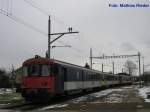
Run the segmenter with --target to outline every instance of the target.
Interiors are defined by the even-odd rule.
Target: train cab
[[[55,75],[57,71],[55,65],[53,61],[48,59],[36,57],[37,58],[33,58],[28,60],[23,63],[23,78],[21,86],[22,91],[23,95],[23,96],[30,95],[30,96],[27,96],[30,97],[31,96],[32,97],[35,95],[42,95],[42,92],[44,96],[46,94],[50,95],[54,95],[55,93],[55,76],[57,75]]]

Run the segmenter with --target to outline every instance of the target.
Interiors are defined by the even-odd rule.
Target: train
[[[132,82],[132,78],[130,75],[118,74],[118,75],[99,71],[97,70],[92,69],[88,67],[84,67],[76,65],[61,61],[53,59],[50,59],[38,56],[34,56],[36,57],[28,59],[27,60],[23,62],[22,68],[23,72],[22,71],[23,75],[21,82],[21,91],[20,91],[23,97],[27,100],[38,99],[42,98],[45,99],[50,98],[61,95],[75,94],[92,90],[99,88],[112,86],[119,85],[131,84]]]

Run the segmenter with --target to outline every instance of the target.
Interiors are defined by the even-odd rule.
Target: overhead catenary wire
[[[6,0],[6,8],[8,14],[9,12],[9,0]]]
[[[0,8],[0,13],[8,17],[16,22],[17,22],[35,31],[40,33],[45,36],[47,36],[47,33],[44,32],[35,27],[30,24],[27,23],[18,17],[14,15],[11,14],[11,15],[5,11],[1,9]],[[78,52],[81,53],[82,51],[76,48],[72,47],[70,48],[73,49]],[[63,43],[63,42],[59,40],[58,42],[64,45],[68,45],[69,44]]]
[[[29,3],[29,0],[23,0],[25,1],[31,5],[33,7],[37,9],[41,12],[47,16],[50,15],[45,11],[41,9],[41,8],[34,4],[36,3],[31,0],[30,1]],[[88,44],[93,48],[98,51],[97,48],[97,46],[96,48],[93,44],[92,46],[90,42],[90,45],[89,42],[87,42],[87,40],[83,38],[85,42],[86,43]],[[78,52],[81,53],[83,53],[82,50],[75,48],[72,47],[72,49],[73,49]],[[58,41],[59,43],[64,44],[62,42]],[[64,45],[66,45],[65,43]],[[68,44],[67,43],[67,45],[68,45]]]
[[[12,0],[1,0],[0,3],[0,9],[5,10],[9,15],[11,13],[12,7],[11,9],[12,5]]]
[[[85,36],[83,32],[80,32],[80,37],[84,42],[88,47],[89,45],[89,49],[92,48],[93,50],[94,51],[99,52],[99,49],[98,51],[97,46],[93,45],[91,42],[87,41],[87,38],[86,40]]]
[[[67,25],[62,21],[59,20],[61,19],[57,19],[59,18],[51,14],[47,11],[46,11],[38,5],[38,4],[31,0],[24,0],[24,1],[34,8],[41,12],[43,14],[47,16],[51,15],[51,18],[55,21],[61,24],[63,24],[63,26],[69,26]],[[78,52],[83,53],[83,50],[78,49],[73,47],[70,48],[73,49],[77,51]],[[65,45],[69,45],[67,44],[65,44],[61,41],[57,41],[60,43]],[[93,47],[93,45],[90,44],[90,46],[92,46],[93,48],[97,50],[96,47]],[[89,42],[85,41],[86,44],[89,44],[87,43]],[[85,40],[84,37],[83,40]],[[85,53],[85,52],[84,51],[84,53]],[[86,54],[87,56],[87,53]]]
[[[48,34],[45,32],[41,30],[26,22],[20,18],[16,16],[13,14],[12,13],[12,0],[8,0],[6,1],[7,5],[6,3],[7,7],[6,10],[3,10],[3,8],[0,9],[0,13],[8,17],[16,22],[17,22],[37,32],[38,32],[47,37]],[[25,2],[29,4],[33,7],[35,8],[42,13],[47,16],[51,15],[50,14],[50,13],[46,11],[39,7],[36,3],[31,0],[24,0]],[[79,55],[75,54],[71,54],[74,55],[76,57],[82,57],[86,55],[88,58],[87,54],[88,53],[83,50],[80,49],[82,48],[79,49],[75,47],[72,47],[70,48],[76,52],[78,52],[78,54],[81,54]],[[98,51],[97,48],[96,46],[95,48],[95,46],[91,44],[92,43],[86,40],[88,39],[85,39],[85,38],[82,34],[81,38],[83,39],[84,43],[85,43],[89,46],[93,48]],[[52,16],[52,19],[59,23],[60,23],[66,26],[64,22],[59,20],[54,16],[52,14],[51,18]],[[58,42],[65,45],[68,45],[68,43],[65,43],[59,40]],[[82,54],[84,54],[84,55],[80,55]]]
[[[51,16],[52,19],[58,23],[66,27],[66,26],[70,26],[68,25],[63,21],[59,19],[59,18],[47,11],[42,8],[40,7],[42,6],[40,6],[35,2],[31,0],[24,0],[24,2],[25,2],[34,8],[38,10],[38,11],[46,16]]]
[[[12,14],[12,0],[8,0],[8,13],[11,14]]]
[[[87,55],[87,53],[83,50],[81,48],[79,49],[75,47],[71,46],[70,49],[72,49],[77,52],[84,55]],[[65,46],[70,45],[69,43],[66,43],[60,40],[58,40],[58,42]]]
[[[7,0],[1,0],[0,3],[0,9],[2,10],[6,10],[4,11],[8,12],[7,9]]]
[[[7,10],[4,9],[4,11],[1,7],[0,13],[8,17],[14,21],[27,27],[37,32],[42,34],[43,35],[47,37],[48,34],[45,32],[26,22],[22,19],[13,14],[12,13],[12,0],[7,0],[7,8],[6,8]],[[42,13],[47,16],[51,14],[50,13],[46,11],[39,7],[36,3],[31,0],[24,0],[25,2],[31,5],[31,6],[35,8]],[[71,47],[72,50],[79,53],[80,54],[88,55],[87,54],[87,51],[86,54],[84,53],[86,52],[82,50],[74,47]],[[65,25],[63,26],[67,26],[63,21],[57,20],[59,19],[54,16],[52,16],[52,19],[59,23]],[[61,41],[57,41],[62,44],[64,43]],[[78,54],[78,57],[81,57],[81,55],[79,56]],[[77,55],[76,56],[77,58]],[[82,56],[83,58],[83,55]]]
[[[0,8],[0,13],[8,17],[14,21],[23,25],[33,30],[42,34],[42,35],[47,36],[47,33],[44,32],[31,25],[27,23],[21,19],[11,14],[10,14],[7,12],[1,9]],[[75,50],[73,51],[75,51],[81,54],[81,51],[73,47],[70,48]],[[83,57],[83,56],[75,54],[74,56],[79,57]],[[65,44],[61,41],[59,40],[58,42],[64,45],[67,45]]]
[[[47,36],[47,32],[46,34],[45,32],[41,30],[26,22],[20,18],[12,14],[9,14],[7,11],[0,9],[0,13],[4,15],[17,22],[18,23],[19,23],[35,31],[40,33],[45,36]]]
[[[35,8],[43,14],[47,16],[51,15],[49,14],[50,13],[37,6],[37,3],[35,6],[35,2],[34,2],[31,0],[23,0],[30,5]]]
[[[12,14],[13,7],[13,3],[12,0],[10,0],[10,14]]]

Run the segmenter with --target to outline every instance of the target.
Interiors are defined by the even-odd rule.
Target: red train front
[[[56,92],[55,91],[55,81],[57,72],[54,61],[49,59],[43,58],[36,56],[37,57],[28,60],[23,63],[23,79],[21,85],[22,92],[22,96],[29,100],[35,98],[40,97],[45,98],[54,96]]]

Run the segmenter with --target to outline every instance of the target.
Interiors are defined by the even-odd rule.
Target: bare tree
[[[135,72],[137,68],[137,66],[133,61],[127,60],[124,65],[124,66],[126,73],[131,74],[129,75],[133,75]]]

